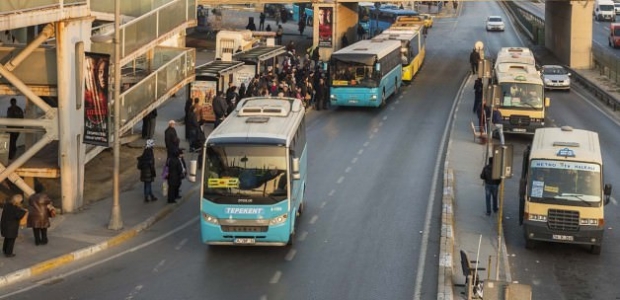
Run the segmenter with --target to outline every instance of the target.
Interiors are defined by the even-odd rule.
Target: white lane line
[[[355,164],[357,162],[358,158],[359,157],[354,157],[351,162],[353,164]]]
[[[276,271],[276,272],[272,277],[269,282],[270,284],[274,284],[278,283],[282,275],[282,272],[280,271]]]
[[[288,261],[292,261],[296,254],[296,250],[294,249],[290,249],[290,250],[285,257],[285,260]]]
[[[345,173],[349,173],[351,171],[351,167],[347,167],[345,170]]]
[[[59,279],[65,278],[89,269],[96,266],[103,264],[132,252],[134,252],[158,242],[197,222],[200,217],[196,217],[186,222],[174,229],[159,237],[137,246],[126,250],[104,259],[70,271],[65,273],[50,277],[37,282],[32,282],[30,286],[24,288],[11,293],[0,296],[0,299],[5,299],[10,297],[39,287],[48,284],[55,282]]]
[[[379,128],[374,128],[373,131],[373,133],[377,133],[379,130]]]
[[[383,122],[381,120],[378,124],[378,128],[379,127],[383,126]]]
[[[325,201],[321,203],[320,207],[321,209],[325,207],[327,203],[327,201],[326,203]]]
[[[372,133],[369,137],[369,140],[373,139],[375,135],[373,134]]]
[[[393,111],[394,110],[395,110],[394,106],[390,106],[389,109]]]
[[[306,231],[302,231],[304,232],[301,232],[299,236],[298,241],[303,241],[307,238],[308,232]]]
[[[316,215],[314,215],[309,222],[311,224],[315,224],[318,218],[318,216]]]
[[[259,299],[260,300],[268,300],[267,296],[266,295],[262,295]]]
[[[364,150],[363,149],[359,149],[361,150],[358,150],[358,155],[359,155],[363,154]]]
[[[154,273],[158,273],[161,267],[163,267],[166,261],[167,260],[162,260],[153,268],[152,272]]]
[[[364,147],[368,147],[368,146],[370,142],[368,141],[363,144]]]
[[[126,300],[130,300],[134,298],[134,296],[135,296],[140,292],[143,287],[142,285],[137,285],[133,290],[125,299]]]
[[[187,243],[188,239],[186,238],[182,240],[181,240],[177,246],[176,245],[175,250],[179,250]]]
[[[337,180],[337,184],[341,184],[343,182],[344,178],[344,176],[342,176]]]
[[[387,120],[388,117],[387,116],[383,116],[383,118],[382,118],[384,121]]]
[[[335,190],[333,189],[329,192],[328,196],[331,196],[335,194]]]
[[[610,200],[612,204],[617,205],[618,204],[615,198],[611,197],[610,196]]]

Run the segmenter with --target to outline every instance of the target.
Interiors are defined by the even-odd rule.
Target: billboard
[[[203,81],[197,80],[191,83],[190,92],[190,96],[192,100],[198,98],[202,107],[200,111],[200,120],[205,121],[215,121],[215,116],[213,112],[212,103],[217,91],[217,80],[209,81]]]
[[[86,52],[84,66],[85,81],[84,98],[84,136],[83,143],[103,146],[109,146],[110,140],[110,134],[109,91],[108,93],[109,80],[110,55]]]
[[[318,47],[325,47],[329,48],[333,47],[333,7],[318,7],[318,13],[317,15],[319,27],[319,38]]]

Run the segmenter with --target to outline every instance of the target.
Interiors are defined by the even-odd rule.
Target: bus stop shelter
[[[195,81],[190,84],[190,93],[188,94],[193,104],[196,98],[202,107],[201,114],[201,119],[204,121],[214,121],[215,117],[213,112],[212,103],[214,98],[218,92],[224,92],[226,87],[229,82],[234,82],[236,74],[244,65],[244,63],[240,61],[228,61],[217,60],[195,67]]]
[[[287,53],[284,46],[258,46],[245,51],[233,54],[233,60],[245,62],[244,70],[245,76],[249,75],[249,78],[237,78],[238,82],[248,84],[249,79],[253,78],[257,74],[265,73],[268,71],[268,67],[273,67],[278,63],[277,58],[279,56]]]

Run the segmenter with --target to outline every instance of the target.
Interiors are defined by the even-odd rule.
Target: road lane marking
[[[276,272],[272,277],[269,282],[271,284],[277,284],[279,281],[281,277],[282,273],[281,271],[276,271]]]
[[[162,260],[154,267],[152,272],[154,273],[158,273],[160,268],[163,267],[166,261],[167,260]]]
[[[314,215],[309,222],[311,224],[313,224],[317,221],[318,217],[317,215]]]
[[[140,292],[143,287],[143,285],[139,285],[134,288],[134,290],[124,299],[126,300],[130,300]]]
[[[174,229],[154,239],[134,247],[126,250],[104,259],[70,271],[65,273],[59,274],[36,282],[32,282],[30,286],[18,290],[7,294],[1,295],[0,299],[6,299],[11,297],[47,284],[51,284],[55,282],[59,279],[65,278],[89,269],[99,265],[104,264],[119,257],[126,255],[126,254],[134,252],[149,246],[166,238],[191,225],[199,221],[199,217],[196,217],[186,222]]]
[[[344,178],[344,176],[342,176],[337,180],[337,184],[341,184],[343,182]]]
[[[308,232],[306,231],[302,231],[304,232],[301,232],[299,236],[298,241],[303,241],[307,238]]]
[[[321,203],[320,207],[321,209],[324,208],[327,203],[326,201],[325,201]]]
[[[364,147],[368,147],[368,146],[370,142],[368,141],[363,144]]]
[[[285,260],[288,261],[292,261],[296,254],[296,250],[294,249],[290,249],[290,250],[285,257]]]
[[[349,173],[351,171],[351,167],[347,167],[345,170],[345,173]]]
[[[353,158],[351,163],[354,164],[357,162],[358,158],[359,157],[355,157]]]
[[[359,155],[363,154],[364,150],[363,149],[359,149],[361,150],[358,150],[358,155]]]
[[[175,250],[179,250],[185,245],[188,240],[186,237],[185,239],[181,240],[177,246],[176,245]]]

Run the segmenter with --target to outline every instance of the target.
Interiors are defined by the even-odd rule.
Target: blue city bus
[[[253,97],[242,99],[234,110],[208,137],[204,146],[201,180],[200,218],[201,238],[203,243],[211,245],[236,245],[283,246],[292,244],[296,228],[297,219],[303,211],[308,159],[305,130],[304,105],[300,99],[271,97]]]
[[[377,14],[377,10],[374,6],[369,9],[371,17],[369,21],[370,25],[370,29],[369,33],[375,33],[371,35],[374,36],[389,28],[395,22],[398,17],[403,16],[418,16],[420,13],[414,10],[400,9],[391,7],[387,8],[380,8]]]
[[[384,106],[388,97],[397,93],[402,84],[401,40],[361,40],[353,44],[332,53],[330,61],[330,103],[334,106],[354,106],[375,107]]]

